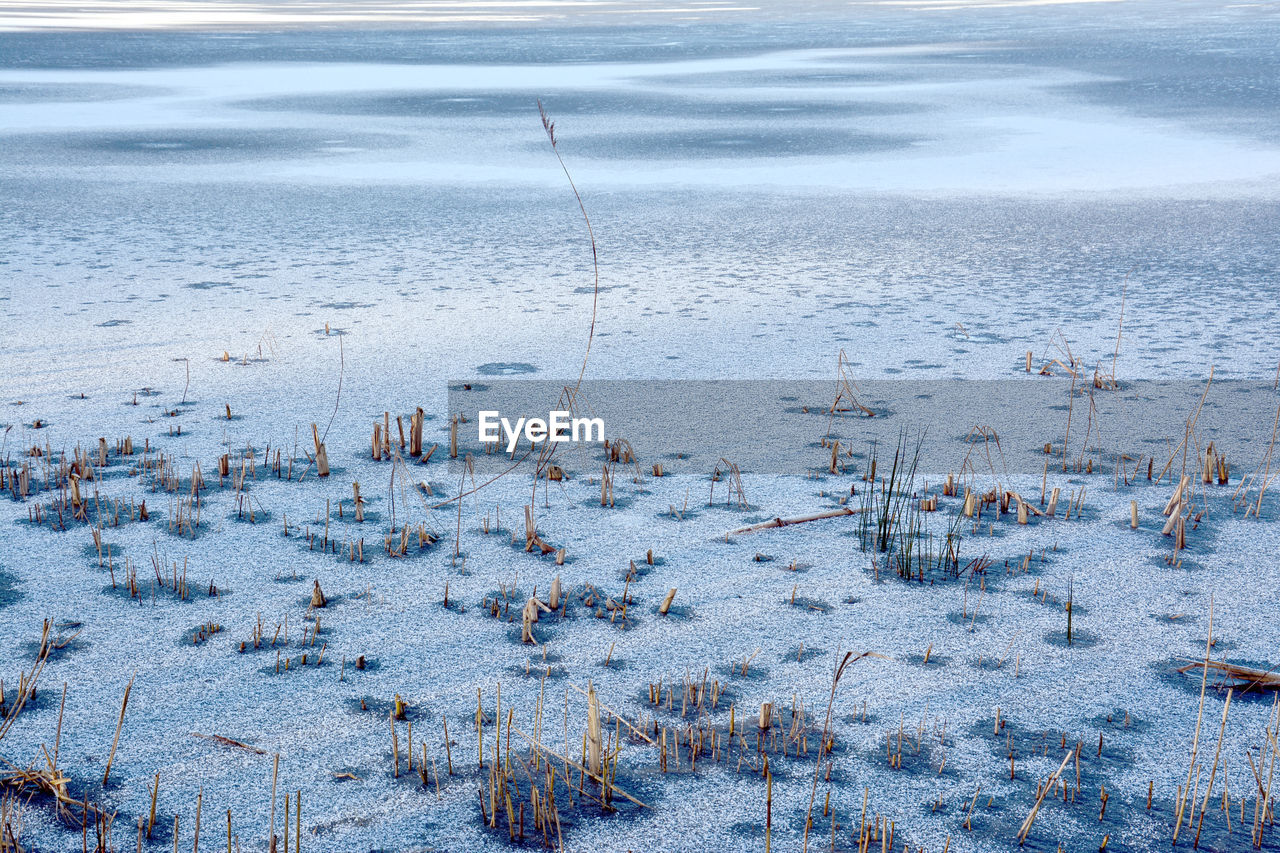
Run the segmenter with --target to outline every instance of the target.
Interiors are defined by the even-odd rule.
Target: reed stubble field
[[[744,438],[679,451],[646,434],[577,447],[478,445],[469,410],[355,412],[342,391],[369,374],[348,361],[343,336],[331,336],[338,367],[315,378],[333,399],[328,418],[292,426],[253,409],[292,410],[276,392],[219,396],[218,379],[145,390],[102,406],[72,395],[7,428],[4,448],[4,728],[5,843],[56,847],[75,837],[95,849],[223,844],[280,849],[546,847],[915,849],[1153,849],[1172,843],[1213,850],[1271,848],[1276,740],[1274,590],[1276,382],[1203,379],[1184,388],[1182,409],[1115,430],[1110,404],[1153,396],[1146,384],[1122,378],[1123,307],[1114,317],[1115,349],[1086,361],[1061,334],[1020,360],[1011,380],[1057,401],[1024,425],[971,424],[952,405],[935,421],[886,403],[882,389],[856,380],[841,353],[827,381],[803,385],[808,398],[758,398],[752,417],[801,417],[797,469],[737,465]],[[567,381],[556,405],[587,407],[590,386]],[[210,355],[217,370],[253,370],[252,358]]]
[[[1117,159],[1099,179],[1008,161],[1007,184],[975,191],[984,169],[892,164],[889,195],[838,171],[844,192],[761,191],[758,180],[798,181],[823,161],[790,161],[784,178],[751,134],[621,134],[558,147],[552,120],[519,92],[537,155],[551,166],[555,205],[539,187],[361,185],[378,168],[410,181],[390,135],[354,134],[335,115],[409,123],[395,98],[240,103],[205,93],[210,110],[315,112],[317,127],[263,132],[44,130],[46,96],[17,87],[26,126],[5,155],[24,172],[5,175],[6,318],[23,333],[6,337],[0,483],[0,850],[465,850],[550,849],[892,851],[1274,849],[1278,713],[1276,380],[1271,197],[1266,146],[1223,136],[1170,185]],[[804,375],[794,389],[748,386],[736,429],[687,434],[660,420],[580,449],[477,444],[472,396],[518,375],[557,375],[543,407],[599,404],[592,377],[738,376],[744,362],[762,376]],[[867,113],[909,125],[911,139],[857,140],[859,159],[898,145],[913,158],[948,157],[958,138],[924,133],[950,91],[964,104],[1042,103],[1053,86],[1115,95],[1091,77],[1023,69],[990,43],[941,47],[852,54],[840,72],[921,100]],[[671,149],[704,156],[723,139],[752,147],[737,190],[611,185],[609,156],[640,159]],[[799,37],[789,53],[728,73],[715,58],[659,74],[673,87],[729,73],[829,87],[833,69]],[[1153,163],[1181,162],[1189,138],[1151,121],[1124,125]],[[717,387],[659,386],[661,410],[695,424]],[[441,97],[422,137],[477,108],[469,98]],[[112,85],[179,80],[167,54]],[[814,132],[777,157],[829,156],[833,137]],[[307,183],[317,159],[340,163],[335,186]],[[256,69],[190,71],[214,89]],[[943,381],[944,388],[878,381],[905,373]]]

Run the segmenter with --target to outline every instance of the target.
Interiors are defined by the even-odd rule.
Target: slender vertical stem
[[[55,740],[55,747],[53,761],[54,769],[56,771],[59,757],[62,724],[65,707],[65,701],[68,683],[64,682],[61,700]],[[1,702],[3,697],[0,697]]]
[[[1205,658],[1202,677],[1202,686],[1196,725],[1188,771],[1187,780],[1179,796],[1175,815],[1176,821],[1172,842],[1176,846],[1182,825],[1182,818],[1185,813],[1186,802],[1190,793],[1192,778],[1198,756],[1198,746],[1203,714],[1208,670],[1212,644],[1212,634],[1214,603],[1213,596],[1211,595]]]
[[[276,796],[278,775],[279,759],[279,754],[275,753],[273,763],[272,786],[270,812],[270,819],[268,843],[269,848],[274,848],[275,840],[275,826]]]
[[[582,199],[558,149],[554,123],[549,117],[539,99],[538,107],[543,126],[555,155],[569,183],[578,204],[588,231],[592,253],[594,283],[592,312],[586,349],[579,377],[574,389],[575,396],[583,378],[593,339],[596,322],[599,291],[599,279],[598,252],[593,230]]]
[[[129,697],[136,673],[136,671],[126,688],[123,699],[113,742],[105,770],[102,784],[105,787],[108,781],[110,771],[114,757],[117,748]]]

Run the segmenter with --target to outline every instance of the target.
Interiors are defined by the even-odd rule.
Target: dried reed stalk
[[[136,672],[131,678],[125,690],[113,741],[104,773],[102,784],[105,788],[107,784],[110,771],[118,744],[122,728],[128,701],[132,686],[136,677]]]
[[[736,535],[756,532],[762,530],[777,528],[820,520],[857,514],[863,512],[862,508],[843,507],[839,509],[800,517],[786,519],[778,517],[770,520],[729,531],[726,535]]]

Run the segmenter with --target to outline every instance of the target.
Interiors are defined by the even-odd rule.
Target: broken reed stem
[[[770,853],[771,849],[772,805],[772,776],[769,767],[768,754],[764,754],[763,771],[766,782],[766,815],[765,838],[765,853]],[[807,846],[807,825],[805,840]]]
[[[394,707],[389,713],[389,722],[391,731],[393,750],[393,778],[398,778],[399,764],[398,738],[395,725],[395,721],[396,717]]]
[[[268,842],[269,848],[274,851],[276,844],[275,824],[276,802],[279,761],[279,753],[275,753],[273,760],[272,787],[270,809],[270,818]]]
[[[588,712],[587,719],[588,765],[592,774],[599,777],[602,773],[603,747],[603,738],[599,706],[593,686],[589,681],[588,688]]]
[[[147,827],[147,839],[151,840],[155,822],[159,783],[160,781],[160,772],[156,770],[151,800],[150,812]]]
[[[113,742],[105,769],[102,783],[104,787],[107,785],[110,771],[118,744],[129,697],[134,680],[136,677],[136,671],[127,686],[123,698]]]
[[[1058,779],[1072,757],[1077,753],[1074,749],[1067,753],[1059,767],[1046,781],[1038,794],[1035,802],[1030,812],[1020,827],[1017,837],[1020,846],[1024,843],[1033,825],[1038,812],[1046,796],[1050,790],[1055,788]]]
[[[53,761],[53,768],[56,772],[59,756],[62,724],[65,708],[65,702],[67,690],[67,683],[64,681],[61,698],[59,714],[55,738],[55,745]],[[4,698],[0,695],[0,704]]]
[[[453,774],[453,767],[451,757],[451,748],[447,726],[447,717],[442,717],[448,769],[448,773],[451,777]]]

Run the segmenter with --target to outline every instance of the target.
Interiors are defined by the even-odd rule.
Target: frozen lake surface
[[[519,728],[578,762],[589,680],[605,704],[646,730],[681,731],[680,767],[607,714],[605,734],[622,733],[617,785],[647,804],[610,814],[558,786],[563,849],[764,850],[765,790],[753,722],[765,700],[784,718],[764,740],[773,772],[772,849],[800,849],[817,767],[812,849],[856,849],[861,809],[895,822],[895,849],[1008,850],[1043,781],[1079,742],[1082,770],[1039,813],[1028,850],[1165,850],[1199,712],[1200,678],[1174,669],[1204,654],[1212,596],[1214,656],[1266,669],[1278,663],[1276,483],[1255,519],[1232,494],[1268,457],[1280,326],[1280,19],[1269,5],[1143,2],[1030,5],[925,2],[649,13],[494,9],[422,29],[261,30],[262,19],[215,32],[36,32],[23,3],[1,8],[0,97],[0,575],[0,672],[9,709],[38,656],[42,619],[59,639],[32,699],[0,742],[0,756],[25,766],[55,742],[62,682],[68,684],[58,760],[74,794],[118,811],[115,844],[129,849],[161,775],[153,850],[171,849],[174,814],[186,850],[201,789],[204,843],[222,844],[228,807],[242,849],[266,849],[273,754],[281,755],[277,831],[286,791],[302,793],[305,850],[508,849],[506,822],[483,828],[490,775],[477,767],[476,690],[486,713],[485,750],[509,710]],[[870,462],[865,423],[817,419],[784,471],[753,465],[731,501],[704,461],[746,446],[756,422],[821,412],[831,399],[770,393],[699,447],[664,449],[613,466],[615,505],[602,508],[600,452],[561,460],[570,479],[536,495],[537,532],[566,558],[524,549],[532,464],[456,504],[462,465],[448,461],[450,391],[507,377],[573,382],[581,366],[593,298],[591,254],[580,212],[539,123],[540,98],[593,224],[600,255],[599,311],[587,379],[836,379],[839,352],[857,379],[1034,381],[1061,399],[987,425],[965,404],[879,405],[878,435],[920,434],[963,461],[977,426],[1032,434],[1009,453],[1053,460],[1041,468],[984,461],[922,468],[909,491],[940,496],[930,535],[962,534],[956,573],[902,580],[847,516],[730,537],[736,527],[862,506]],[[1249,850],[1262,769],[1276,760],[1271,696],[1234,696],[1199,849]],[[1089,380],[1113,364],[1124,394],[1142,394],[1136,379],[1181,380],[1188,403],[1120,431],[1089,406]],[[1193,483],[1183,549],[1161,531],[1176,477],[1148,483],[1145,467],[1197,473],[1209,439],[1231,467],[1226,485]],[[1017,523],[1015,510],[962,519],[963,496],[939,494],[952,471],[977,493],[1062,494],[1057,514]],[[409,419],[422,406],[431,462],[372,460],[371,425]],[[79,849],[81,832],[33,800],[23,838],[43,850]],[[561,576],[570,605],[521,643],[520,608]],[[1197,792],[1204,798],[1227,692],[1208,681]],[[833,704],[834,754],[818,756],[837,651],[883,654],[852,665]],[[514,775],[528,846],[542,846],[527,788],[546,763]],[[70,518],[68,468],[79,448],[94,458],[78,469],[89,521]],[[681,686],[705,682],[724,694],[715,707],[682,707]],[[397,694],[408,703],[396,779],[388,715]],[[108,785],[101,784],[125,686],[137,673]],[[332,475],[315,476],[313,424],[325,434]],[[403,559],[383,548],[389,530],[414,540]],[[1186,427],[1212,366],[1214,379],[1202,419]],[[197,463],[206,483],[192,528],[191,479]],[[689,731],[715,740],[689,768]],[[657,683],[676,690],[671,708],[647,701]],[[165,585],[184,570],[193,592],[184,599]],[[433,771],[425,788],[417,774],[424,743]],[[353,480],[362,487],[364,522],[354,521]],[[330,602],[309,610],[315,580]],[[511,753],[532,757],[514,730]]]
[[[313,365],[323,322],[355,332],[352,349],[377,340],[440,376],[460,376],[489,361],[519,361],[560,376],[575,368],[590,304],[589,254],[575,204],[541,131],[535,101],[544,100],[599,234],[603,296],[594,366],[601,377],[824,376],[843,345],[862,371],[993,378],[1059,328],[1087,348],[1112,339],[1123,279],[1131,270],[1129,372],[1144,376],[1202,376],[1210,362],[1236,375],[1261,375],[1274,367],[1280,117],[1277,19],[1264,8],[1185,3],[1174,16],[1161,4],[1126,3],[924,14],[866,7],[832,20],[743,20],[584,28],[550,26],[413,32],[1,33],[3,316],[17,330],[59,323],[57,341],[35,331],[17,337],[6,381],[82,369],[68,342],[97,354],[75,381],[133,387],[110,366],[254,348],[268,329],[299,366]],[[958,322],[970,335],[962,345],[951,338]],[[504,329],[497,355],[491,328]]]

